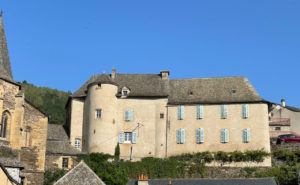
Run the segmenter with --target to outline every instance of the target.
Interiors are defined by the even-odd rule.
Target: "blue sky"
[[[51,0],[46,1],[30,0],[23,1],[1,0],[0,8],[4,11],[4,20],[13,73],[15,80],[21,81],[25,80],[36,85],[49,87],[73,92],[78,88],[93,74],[110,73],[113,66],[121,73],[157,73],[161,70],[170,70],[171,78],[185,78],[231,76],[247,76],[260,95],[269,101],[280,102],[280,98],[285,98],[288,105],[300,107],[299,93],[300,89],[299,79],[300,63],[300,0],[226,0],[213,0],[209,1],[193,0],[186,1],[178,0],[153,0],[149,1],[133,0],[112,1],[90,0],[86,1],[74,0]]]

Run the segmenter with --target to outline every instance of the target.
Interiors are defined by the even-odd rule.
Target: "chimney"
[[[116,75],[116,69],[114,68],[112,68],[111,78],[114,79],[115,79]]]
[[[284,107],[286,106],[285,99],[281,99],[281,106]]]
[[[146,175],[141,174],[140,176],[139,174],[138,181],[137,185],[149,185],[148,180],[148,176]]]
[[[160,71],[161,78],[164,80],[169,79],[169,76],[170,72],[168,71]]]

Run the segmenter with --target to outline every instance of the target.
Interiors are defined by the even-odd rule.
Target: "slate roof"
[[[5,34],[3,21],[2,17],[2,13],[0,13],[0,78],[13,82],[14,82],[11,69],[10,61],[8,51],[6,38]]]
[[[0,146],[0,162],[3,166],[8,167],[14,167],[23,168],[23,166],[18,158],[19,152],[20,151],[14,150],[7,146]]]
[[[50,154],[69,155],[75,155],[80,153],[79,150],[75,149],[70,143],[69,139],[62,125],[50,124],[48,124],[47,139],[46,150],[46,154]]]
[[[21,183],[17,182],[9,173],[5,168],[3,164],[0,163],[0,167],[6,175],[10,182],[11,182],[17,185],[21,185]]]
[[[67,173],[55,183],[53,184],[56,185],[105,185],[105,183],[88,167],[82,160],[79,164]]]
[[[259,178],[257,179],[180,179],[172,180],[172,185],[277,185],[275,180],[272,178]],[[168,185],[169,180],[150,180],[148,181],[149,185]],[[132,180],[127,183],[127,185],[137,185],[136,181]]]
[[[259,96],[246,77],[227,77],[205,78],[179,79],[162,79],[160,74],[120,74],[118,72],[113,80],[110,75],[106,74],[96,75],[92,76],[86,83],[73,93],[72,97],[74,98],[85,97],[88,89],[89,85],[97,83],[108,83],[118,85],[119,90],[116,96],[120,96],[122,87],[126,87],[130,89],[130,92],[127,98],[134,97],[168,97],[168,104],[186,104],[201,103],[205,104],[216,103],[230,103],[253,102],[264,102],[264,100]],[[233,89],[236,93],[231,93]]]

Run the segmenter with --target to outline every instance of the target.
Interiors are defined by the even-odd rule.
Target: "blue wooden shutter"
[[[185,130],[183,129],[181,129],[181,136],[180,140],[181,138],[181,143],[184,144],[185,142]]]
[[[133,110],[129,110],[129,121],[132,121],[133,119]]]
[[[136,144],[137,140],[137,133],[136,132],[132,132],[132,143],[135,144]]]
[[[248,118],[249,118],[249,104],[246,104],[245,107],[246,111],[245,109],[245,117]]]
[[[123,142],[123,132],[119,132],[119,144],[122,144]]]
[[[246,129],[247,131],[247,142],[250,142],[251,140],[250,129]]]
[[[180,106],[181,110],[180,112],[181,114],[181,118],[183,121],[184,117],[184,106]]]
[[[125,113],[124,120],[127,121],[129,120],[129,114],[128,110],[125,110]]]
[[[221,117],[222,119],[226,119],[227,117],[228,112],[227,107],[227,105],[221,105]]]
[[[221,143],[224,143],[225,141],[225,135],[224,130],[223,128],[220,132],[220,139]]]
[[[203,119],[203,106],[201,105],[197,105],[196,108],[196,118],[199,119]]]
[[[178,115],[178,120],[182,119],[181,118],[181,106],[176,107],[178,108],[178,112],[177,117]]]
[[[243,131],[242,136],[243,134],[242,138],[243,136],[243,141],[244,143],[247,142],[247,129],[243,129]]]
[[[204,128],[200,128],[200,143],[204,143]]]
[[[181,136],[181,132],[180,129],[177,129],[176,132],[176,143],[179,144],[180,144],[181,138],[180,140]]]
[[[200,128],[197,128],[196,131],[196,143],[199,144],[200,142]]]
[[[224,131],[225,135],[225,142],[228,143],[229,141],[229,132],[226,128]]]

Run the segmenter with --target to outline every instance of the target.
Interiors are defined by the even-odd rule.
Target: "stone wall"
[[[282,150],[293,151],[300,150],[300,143],[286,143],[288,144],[273,145],[271,145],[271,150]]]
[[[69,167],[65,170],[69,170],[75,167],[78,163],[76,160],[78,158],[75,156],[71,156],[55,155],[46,155],[45,170],[46,172],[46,170],[55,169],[62,169],[62,158],[69,158]]]
[[[43,185],[44,179],[44,172],[28,171],[22,171],[22,172],[25,177],[24,185]]]

